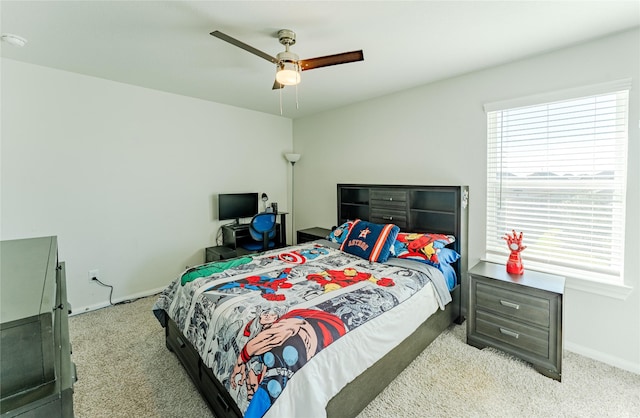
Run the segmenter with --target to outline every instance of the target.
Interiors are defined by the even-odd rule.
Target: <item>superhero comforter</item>
[[[235,400],[245,417],[292,416],[324,415],[327,402],[347,384],[414,331],[426,318],[451,300],[444,278],[438,269],[413,261],[391,259],[385,264],[373,263],[318,243],[309,243],[252,256],[205,264],[188,270],[170,284],[160,296],[153,309],[160,322],[166,325],[165,313],[171,317],[197,350],[203,360]]]

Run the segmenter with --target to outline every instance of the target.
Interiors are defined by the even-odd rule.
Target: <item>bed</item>
[[[461,291],[462,272],[466,270],[466,244],[468,188],[461,186],[360,185],[338,184],[338,227],[325,239],[194,267],[182,273],[161,294],[152,310],[165,329],[167,348],[174,352],[217,417],[355,416],[379,393],[432,341],[453,322],[462,322]]]

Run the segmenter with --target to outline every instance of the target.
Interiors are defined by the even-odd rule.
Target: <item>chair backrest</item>
[[[257,241],[261,241],[263,244],[262,248],[265,250],[269,248],[269,240],[274,238],[276,234],[276,213],[263,212],[255,215],[252,219],[249,227],[249,231],[252,238]]]

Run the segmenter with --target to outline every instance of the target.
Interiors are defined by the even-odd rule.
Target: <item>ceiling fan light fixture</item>
[[[277,34],[280,44],[284,45],[285,51],[279,53],[274,57],[243,42],[236,39],[217,30],[209,33],[213,36],[251,53],[276,65],[276,79],[271,90],[281,90],[285,86],[294,86],[300,83],[301,79],[301,72],[313,69],[359,61],[364,59],[362,50],[336,54],[301,60],[297,54],[290,51],[290,47],[296,43],[296,35],[294,31],[287,29],[280,29]]]
[[[278,70],[276,74],[276,79],[280,84],[285,85],[296,85],[300,83],[301,79],[297,64],[293,63],[283,63],[283,65],[279,66]]]

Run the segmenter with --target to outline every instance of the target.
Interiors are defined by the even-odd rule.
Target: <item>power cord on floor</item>
[[[110,288],[109,299],[109,303],[112,307],[113,306],[130,303],[131,303],[141,298],[130,299],[115,303],[112,302],[113,286],[106,284],[101,281],[96,277],[92,277],[92,280],[105,287],[106,287]]]

